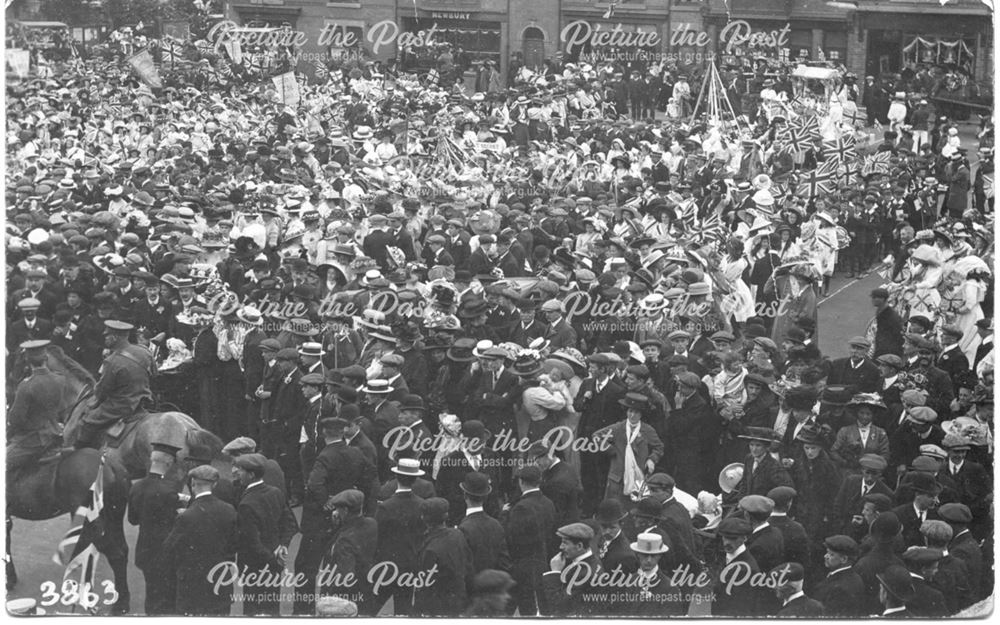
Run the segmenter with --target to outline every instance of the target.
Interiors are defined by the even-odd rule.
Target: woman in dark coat
[[[803,444],[803,457],[801,462],[797,462],[790,468],[795,488],[798,494],[793,510],[795,518],[803,525],[810,540],[810,558],[820,565],[824,549],[821,542],[834,532],[832,528],[834,495],[838,491],[841,483],[841,475],[827,451],[822,446],[819,430],[811,426],[805,426],[799,433],[795,440]]]

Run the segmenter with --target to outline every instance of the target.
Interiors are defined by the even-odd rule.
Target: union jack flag
[[[183,61],[183,45],[170,37],[166,37],[160,42],[161,50],[161,62],[165,64],[169,63],[172,65],[177,63]]]
[[[699,228],[699,236],[702,242],[715,241],[721,243],[726,241],[729,234],[727,227],[721,220],[719,215],[714,212],[703,220]]]
[[[827,160],[822,163],[814,170],[805,175],[802,185],[799,190],[800,194],[806,197],[811,198],[824,194],[832,193],[835,189],[835,183],[837,176],[837,164],[830,160]]]
[[[890,163],[891,153],[887,151],[883,151],[865,157],[864,161],[861,168],[861,175],[864,177],[875,174],[888,174],[890,170]]]
[[[827,142],[823,142],[822,153],[827,159],[846,164],[857,157],[856,146],[856,142],[853,136],[845,135],[834,141]]]
[[[983,191],[986,198],[994,198],[994,174],[984,174],[982,179],[983,181]]]
[[[800,129],[803,134],[811,139],[816,138],[820,136],[820,130],[818,121],[815,115],[801,116],[792,124]]]
[[[103,488],[103,477],[105,469],[105,459],[102,455],[95,480],[90,489],[89,501],[77,510],[76,515],[83,517],[82,524],[71,528],[58,546],[55,558],[56,562],[65,565],[64,582],[71,580],[77,584],[78,592],[78,603],[87,610],[97,606],[88,604],[88,597],[93,596],[88,590],[94,587],[96,570],[100,555],[95,542],[105,533],[101,513],[104,505]],[[78,575],[77,579],[73,579],[74,572]]]
[[[844,164],[844,169],[839,176],[841,180],[849,185],[851,185],[859,183],[862,177],[861,169],[855,162],[850,165]]]
[[[844,120],[849,122],[852,127],[855,127],[859,124],[863,125],[866,120],[857,110],[845,110],[843,114]]]
[[[685,231],[690,232],[694,231],[696,228],[697,214],[697,206],[696,202],[692,200],[688,200],[679,206],[679,219],[684,226]]]
[[[807,150],[809,146],[810,139],[807,133],[801,128],[797,126],[789,126],[782,130],[775,138],[786,142],[781,151],[789,151],[794,153],[803,152]]]

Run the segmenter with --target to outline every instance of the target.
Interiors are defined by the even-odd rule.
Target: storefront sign
[[[472,15],[473,14],[467,12],[431,12],[431,19],[436,19],[470,20]]]

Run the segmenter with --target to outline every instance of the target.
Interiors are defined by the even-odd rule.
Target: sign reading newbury
[[[566,25],[561,32],[560,37],[567,53],[578,46],[603,47],[627,47],[650,48],[660,47],[662,40],[660,34],[655,31],[640,32],[626,30],[623,24],[619,23],[610,28],[604,24],[595,24],[582,20],[576,20]],[[779,48],[787,46],[790,25],[786,24],[782,29],[768,31],[754,31],[746,20],[734,20],[721,30],[719,37],[721,52],[725,54],[733,54],[734,48],[746,45],[753,47],[761,46]],[[694,30],[688,23],[680,23],[673,28],[670,38],[670,45],[703,47],[709,45],[711,40],[707,32]]]

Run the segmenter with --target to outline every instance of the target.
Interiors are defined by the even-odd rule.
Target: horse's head
[[[64,380],[62,401],[60,405],[59,420],[65,424],[65,440],[74,440],[68,437],[74,435],[87,403],[83,400],[91,394],[96,383],[92,375],[82,366],[71,358],[58,346],[51,345],[46,348],[47,361],[46,365],[52,371],[63,376]]]

